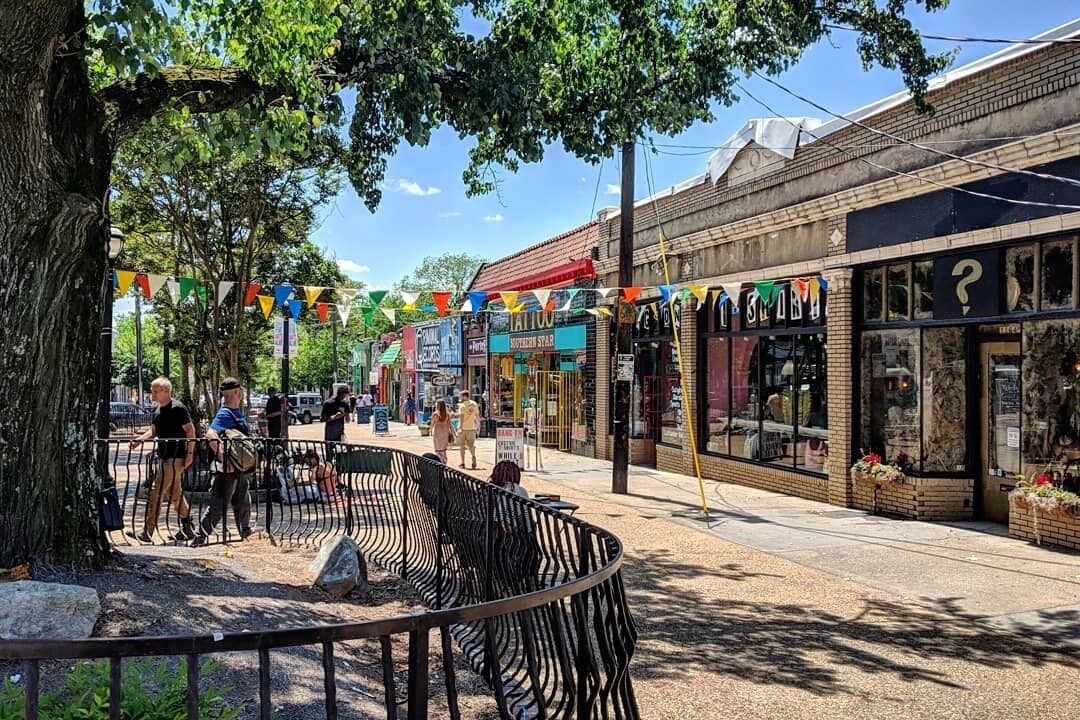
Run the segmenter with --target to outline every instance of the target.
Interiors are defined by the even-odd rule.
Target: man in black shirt
[[[267,391],[268,397],[264,411],[264,416],[267,421],[267,436],[272,439],[278,439],[283,437],[282,430],[285,424],[284,416],[285,408],[282,397],[276,394],[276,388],[268,386]]]
[[[345,440],[344,432],[345,424],[349,414],[349,406],[348,399],[350,392],[346,385],[338,388],[335,396],[324,403],[322,408],[321,419],[324,423],[324,440],[328,442],[337,442]]]
[[[158,468],[147,505],[143,531],[137,534],[128,533],[141,542],[150,543],[157,526],[162,496],[167,497],[181,521],[180,536],[188,540],[194,537],[189,506],[182,492],[182,473],[193,461],[195,446],[195,430],[188,410],[182,403],[171,396],[172,388],[171,383],[167,378],[159,377],[151,383],[151,395],[158,406],[154,412],[151,424],[145,432],[131,442],[130,449],[136,449],[146,440],[157,437]]]

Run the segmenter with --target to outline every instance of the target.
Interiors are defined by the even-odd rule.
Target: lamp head
[[[112,261],[116,260],[122,252],[125,240],[125,234],[118,228],[112,225],[110,228],[108,245],[107,247],[108,259]]]

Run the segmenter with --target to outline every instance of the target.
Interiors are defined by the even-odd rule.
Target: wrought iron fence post
[[[429,631],[427,627],[409,632],[408,681],[408,720],[426,720],[428,713],[428,671],[429,649]]]
[[[408,505],[409,494],[408,485],[408,480],[404,471],[401,473],[402,491],[402,521],[401,525],[402,545],[401,549],[402,557],[402,578],[407,581],[408,579],[408,534],[409,528]],[[402,469],[404,469],[404,459],[399,453],[398,455]],[[395,451],[397,454],[401,451]]]
[[[444,482],[445,474],[440,468],[437,476],[436,497],[435,539],[436,549],[436,609],[441,609],[443,605],[444,559],[443,539],[445,512],[444,505]]]

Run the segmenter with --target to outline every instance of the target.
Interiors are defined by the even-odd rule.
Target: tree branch
[[[158,113],[167,101],[175,99],[179,105],[197,113],[215,113],[244,105],[260,93],[275,99],[280,93],[260,86],[245,70],[232,67],[164,67],[153,77],[143,74],[116,83],[102,90],[101,97],[117,143],[132,137],[141,127]]]

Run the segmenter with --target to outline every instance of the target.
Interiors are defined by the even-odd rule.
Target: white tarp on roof
[[[752,142],[790,160],[794,156],[796,147],[812,139],[803,130],[813,130],[822,124],[819,119],[806,117],[791,117],[789,118],[759,118],[750,120],[724,143],[722,147],[710,156],[707,167],[710,178],[714,184],[722,177],[741,150]]]

